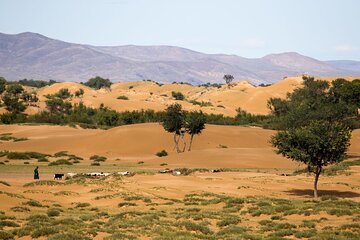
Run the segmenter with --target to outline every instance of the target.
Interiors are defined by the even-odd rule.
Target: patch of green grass
[[[75,192],[69,191],[61,191],[53,194],[56,196],[77,196],[80,194]]]
[[[206,235],[211,235],[213,233],[210,229],[209,227],[204,224],[200,223],[196,223],[191,221],[182,221],[177,223],[176,222],[176,226],[180,227],[184,227],[187,231],[192,231],[199,232]]]
[[[310,238],[316,236],[317,232],[315,229],[311,229],[307,230],[299,230],[293,235],[297,238]]]
[[[30,212],[30,209],[26,207],[22,206],[15,206],[10,209],[14,212]]]
[[[2,194],[6,195],[10,197],[22,199],[26,199],[25,198],[24,196],[19,194],[13,193],[8,192],[0,191],[0,194]]]
[[[31,206],[34,207],[44,207],[41,203],[35,200],[29,200],[29,201],[22,203],[25,205]]]
[[[236,225],[241,222],[240,218],[236,216],[229,215],[229,216],[225,217],[227,218],[220,220],[222,221],[217,222],[217,226],[219,227],[223,227],[231,225]]]
[[[13,136],[12,135],[11,137],[12,133],[2,133],[4,134],[0,134],[0,141],[11,141],[11,140],[15,142],[21,141],[25,141],[29,139],[27,138],[17,138]]]
[[[12,232],[0,230],[0,239],[5,240],[13,240],[14,238],[14,236]]]
[[[24,184],[24,187],[43,186],[51,186],[64,185],[64,183],[58,181],[48,180],[39,180],[41,181],[36,181]]]

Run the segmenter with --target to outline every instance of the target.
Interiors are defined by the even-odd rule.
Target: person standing
[[[35,180],[39,179],[39,169],[38,171],[39,167],[37,165],[36,168],[34,170],[34,178]]]

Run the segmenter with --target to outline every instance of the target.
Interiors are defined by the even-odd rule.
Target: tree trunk
[[[185,152],[186,146],[186,142],[184,138],[184,134],[182,133],[181,132],[181,137],[183,141],[184,144],[182,152]]]
[[[194,134],[191,134],[189,146],[188,151],[191,151],[192,143]]]
[[[314,188],[314,198],[317,198],[318,196],[318,191],[317,186],[319,178],[321,172],[321,168],[317,168],[315,173]]]
[[[174,135],[174,139],[175,147],[177,151],[178,154],[180,152],[178,144],[178,141],[176,137],[177,137],[177,136],[176,132]]]

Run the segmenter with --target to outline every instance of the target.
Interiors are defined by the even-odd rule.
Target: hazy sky
[[[360,0],[198,0],[19,0],[0,0],[0,32],[13,34],[27,31],[40,33],[49,37],[69,42],[111,46],[132,44],[137,45],[175,45],[207,53],[221,53],[234,54],[246,57],[261,57],[270,53],[294,51],[323,60],[336,59],[349,59],[360,60]]]

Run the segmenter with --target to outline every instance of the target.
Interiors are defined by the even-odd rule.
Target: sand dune
[[[10,132],[19,137],[26,137],[31,140],[18,142],[3,142],[0,146],[0,150],[25,151],[34,151],[52,154],[59,151],[67,151],[86,158],[94,154],[103,155],[109,158],[109,163],[113,163],[117,159],[133,163],[143,159],[148,166],[159,166],[160,163],[165,162],[174,167],[233,168],[280,168],[293,169],[300,165],[276,154],[268,142],[270,137],[275,131],[256,128],[208,125],[201,136],[195,136],[192,151],[179,154],[174,151],[173,135],[164,131],[161,125],[156,123],[121,126],[108,130],[87,130],[61,126],[0,126],[0,133]],[[349,153],[356,156],[360,156],[360,130],[355,130],[353,136],[352,143]],[[167,157],[159,158],[154,154],[163,149],[170,153]]]
[[[97,108],[102,104],[117,111],[149,109],[157,111],[161,111],[171,104],[176,102],[181,104],[183,108],[190,111],[201,110],[207,113],[222,114],[226,116],[235,116],[237,107],[255,114],[268,114],[267,101],[273,97],[285,98],[287,93],[301,86],[303,81],[301,77],[288,77],[270,86],[264,87],[255,87],[245,80],[237,81],[230,87],[225,85],[220,88],[192,86],[187,84],[160,84],[150,81],[141,81],[117,83],[113,84],[110,89],[105,89],[95,90],[78,83],[70,82],[57,83],[40,89],[32,89],[29,91],[36,91],[39,97],[38,107],[29,107],[26,111],[27,114],[33,114],[45,109],[46,95],[55,93],[64,88],[68,88],[73,95],[79,88],[84,90],[84,96],[80,98],[72,97],[70,100],[73,104],[82,102],[87,106]],[[171,93],[173,91],[184,93],[186,101],[177,101],[173,99]],[[190,103],[191,100],[202,102],[210,102],[212,106],[202,107]],[[336,77],[322,77],[318,79],[323,79],[329,81],[336,79]],[[121,100],[116,98],[120,96],[126,96],[130,100]],[[345,79],[350,80],[357,78],[355,77],[344,77]],[[0,112],[5,112],[3,107]]]

